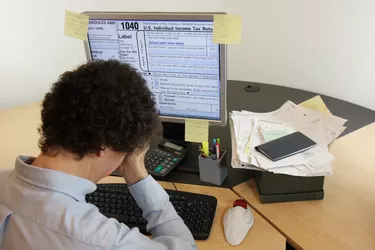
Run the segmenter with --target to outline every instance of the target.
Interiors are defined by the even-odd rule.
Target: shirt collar
[[[19,156],[16,160],[15,171],[18,177],[22,180],[32,185],[46,189],[52,190],[58,192],[63,193],[72,197],[78,201],[85,201],[85,195],[92,192],[96,191],[96,185],[92,182],[86,179],[85,179],[54,170],[41,168],[30,165],[28,162],[32,161],[36,158],[23,156]]]

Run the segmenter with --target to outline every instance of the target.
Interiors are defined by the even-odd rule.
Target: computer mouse
[[[234,201],[233,207],[229,208],[225,214],[223,220],[225,236],[227,241],[230,245],[238,245],[242,242],[253,225],[254,221],[254,217],[249,207],[245,201],[241,199]]]

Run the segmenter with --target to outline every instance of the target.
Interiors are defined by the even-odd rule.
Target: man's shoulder
[[[115,242],[119,227],[121,227],[119,222],[113,219],[109,219],[100,213],[93,205],[82,202],[75,202],[64,205],[48,206],[44,208],[40,216],[29,218],[25,218],[36,224],[35,226],[43,228],[44,231],[57,235],[61,235],[62,239],[67,237],[73,241],[77,240],[88,245],[104,247],[110,247]]]
[[[0,197],[1,199],[1,194],[4,192],[1,192],[4,186],[7,185],[8,179],[9,181],[9,176],[11,175],[14,170],[15,169],[1,169],[0,167]]]
[[[9,175],[13,170],[14,172],[14,169],[6,168],[4,169],[0,168],[0,178],[3,178],[9,176]]]

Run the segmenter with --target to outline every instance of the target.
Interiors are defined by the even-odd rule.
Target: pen
[[[216,148],[217,142],[215,138],[213,140],[213,151],[212,149],[213,152],[211,153],[216,154]]]
[[[217,138],[217,144],[220,145],[220,138]]]
[[[220,160],[220,146],[218,143],[216,146],[216,154],[217,160]]]

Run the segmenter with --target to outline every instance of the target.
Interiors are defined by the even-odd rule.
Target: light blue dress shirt
[[[0,172],[0,250],[61,250],[111,249],[152,250],[157,249],[186,250],[197,249],[194,240],[190,232],[174,209],[165,190],[150,176],[129,187],[131,193],[139,206],[143,211],[143,216],[148,222],[147,227],[154,239],[150,239],[139,232],[137,227],[132,229],[114,219],[109,219],[100,213],[95,206],[85,202],[85,195],[96,190],[96,185],[88,180],[53,170],[39,168],[26,163],[33,158],[19,157],[16,161],[15,169]]]

